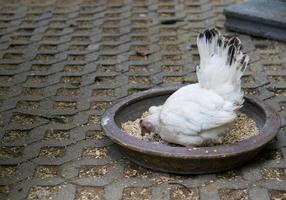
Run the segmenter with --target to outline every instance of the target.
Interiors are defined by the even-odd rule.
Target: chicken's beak
[[[140,120],[139,124],[140,124],[141,131],[141,135],[142,137],[146,135],[146,133],[150,133],[150,132],[144,125],[143,120]]]
[[[146,130],[141,128],[141,135],[142,137],[145,136],[146,132],[147,134]]]
[[[143,127],[142,122],[143,124],[143,120],[141,119],[139,123],[141,131],[141,136],[143,137],[144,135],[145,137],[146,131]]]

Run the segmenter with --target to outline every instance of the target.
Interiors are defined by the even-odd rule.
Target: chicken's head
[[[142,121],[141,119],[139,123],[141,130],[141,134],[143,137],[146,133],[150,133],[155,131],[155,129],[154,125],[150,122],[144,119],[142,119]]]

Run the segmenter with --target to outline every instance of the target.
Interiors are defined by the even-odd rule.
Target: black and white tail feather
[[[215,29],[209,29],[199,34],[197,38],[197,43],[198,49],[200,56],[200,64],[197,68],[197,74],[199,83],[202,87],[206,89],[210,89],[214,91],[221,96],[226,100],[232,102],[238,108],[242,106],[243,102],[243,93],[241,89],[241,78],[248,64],[249,58],[246,54],[242,52],[242,48],[241,41],[237,37],[227,38],[222,35]]]

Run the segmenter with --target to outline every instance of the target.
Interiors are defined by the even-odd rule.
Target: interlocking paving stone
[[[62,199],[106,199],[110,200],[143,198],[148,199],[260,199],[281,198],[285,196],[286,140],[285,134],[286,116],[286,84],[286,44],[279,42],[239,34],[245,48],[251,58],[250,65],[243,78],[243,86],[248,94],[256,96],[270,104],[280,115],[282,128],[274,141],[261,152],[253,162],[241,168],[219,174],[182,176],[156,172],[136,166],[121,155],[116,147],[102,132],[99,122],[100,117],[111,103],[125,96],[154,87],[162,87],[196,82],[195,67],[200,61],[195,41],[197,33],[208,27],[217,27],[227,35],[238,34],[225,31],[223,8],[240,0],[186,0],[182,1],[160,0],[151,1],[139,0],[101,0],[97,1],[79,0],[48,0],[39,4],[35,1],[20,1],[3,2],[0,7],[0,195],[0,199],[39,199],[43,198]]]

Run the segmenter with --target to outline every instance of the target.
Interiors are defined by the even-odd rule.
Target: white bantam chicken
[[[241,77],[247,66],[249,59],[247,55],[243,53],[240,40],[236,37],[228,39],[220,34],[216,29],[209,29],[198,35],[197,40],[197,44],[200,56],[200,64],[197,68],[198,83],[185,86],[181,88],[171,95],[162,106],[153,106],[149,108],[150,115],[140,121],[142,135],[152,132],[159,134],[162,139],[168,142],[188,146],[198,146],[208,142],[221,143],[222,136],[227,133],[237,115],[236,114],[237,110],[243,105],[243,93],[241,89]]]

